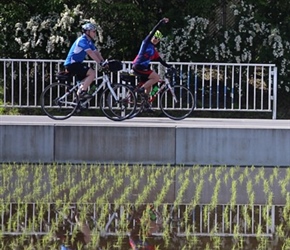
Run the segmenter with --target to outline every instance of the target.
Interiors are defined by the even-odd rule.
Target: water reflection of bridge
[[[278,228],[286,229],[286,224],[288,211],[284,206],[268,205],[248,205],[238,204],[234,205],[226,204],[217,205],[207,204],[192,205],[188,204],[184,204],[176,206],[175,204],[162,204],[155,209],[161,214],[162,222],[167,227],[179,237],[194,236],[211,236],[272,237]],[[68,232],[72,233],[75,225],[74,218],[77,205],[85,207],[87,220],[92,225],[97,223],[100,225],[106,225],[102,230],[106,236],[111,235],[127,234],[128,232],[120,230],[121,219],[125,216],[127,219],[131,216],[128,210],[132,205],[128,204],[123,205],[87,203],[88,204],[71,204],[67,205],[63,204],[25,203],[7,203],[2,205],[0,216],[1,233],[4,235],[21,235],[25,234],[30,235],[44,235],[48,233],[54,225],[62,225],[66,224]],[[154,236],[162,236],[163,230],[156,232]],[[98,218],[103,218],[104,213],[106,219],[98,223]]]

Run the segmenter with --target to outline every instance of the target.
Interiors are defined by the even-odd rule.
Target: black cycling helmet
[[[82,25],[82,32],[91,31],[92,30],[96,30],[96,26],[94,24],[90,23],[85,23],[87,24]]]

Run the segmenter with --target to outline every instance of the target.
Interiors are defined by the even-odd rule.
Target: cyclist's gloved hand
[[[108,63],[108,61],[106,59],[105,61],[101,61],[100,64],[101,67],[106,67]]]
[[[169,22],[169,19],[164,17],[162,20],[163,25],[164,24]]]

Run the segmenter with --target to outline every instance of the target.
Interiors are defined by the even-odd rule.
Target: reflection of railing
[[[284,225],[288,218],[283,218],[283,212],[284,206],[266,205],[245,205],[241,204],[231,205],[228,204],[218,205],[214,207],[210,204],[205,204],[193,206],[186,204],[179,205],[175,207],[174,204],[161,204],[156,210],[162,215],[163,225],[167,224],[177,237],[194,236],[214,236],[269,237],[273,236],[277,227],[284,228]],[[29,203],[5,203],[1,205],[0,216],[0,230],[2,235],[44,235],[57,225],[65,227],[71,234],[75,225],[74,218],[76,211],[76,207],[80,208],[80,204],[59,205],[53,204]],[[91,227],[99,231],[102,236],[127,234],[125,227],[121,227],[121,220],[126,223],[130,223],[129,219],[131,215],[129,209],[131,204],[122,205],[108,204],[104,205],[89,203],[91,204],[82,204],[81,213],[85,213],[87,222]],[[156,236],[164,234],[161,228],[160,232],[154,233]],[[104,217],[102,213],[107,214]],[[103,218],[102,222],[99,218]]]
[[[195,100],[195,110],[202,111],[235,111],[258,112],[272,112],[272,118],[276,119],[277,87],[277,69],[274,64],[245,64],[223,63],[193,63],[173,62],[172,64],[177,70],[176,84],[182,84],[188,86],[194,94]],[[3,104],[0,106],[9,107],[18,107],[25,108],[40,107],[39,96],[43,89],[49,84],[55,81],[54,75],[56,71],[61,70],[63,61],[58,60],[0,59],[0,72],[1,84],[4,88]],[[133,62],[123,61],[123,70],[130,70]],[[164,67],[159,64],[153,63],[153,65],[162,76]],[[120,81],[119,73],[111,75],[113,81]],[[90,108],[98,108],[98,101],[96,100]]]

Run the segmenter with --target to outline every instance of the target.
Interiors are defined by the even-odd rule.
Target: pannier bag
[[[123,81],[127,83],[135,84],[135,75],[133,75],[126,71],[122,71],[121,73],[120,71],[120,77],[121,81]]]

